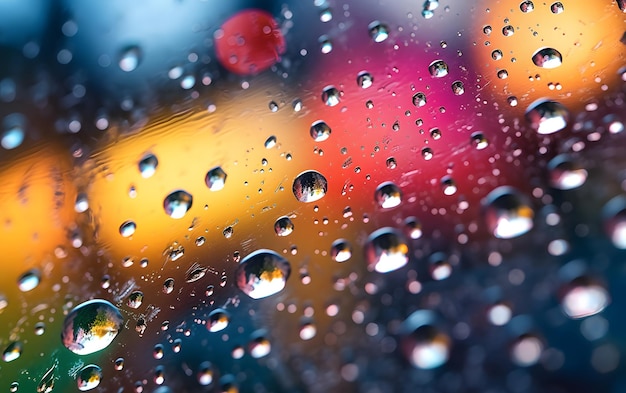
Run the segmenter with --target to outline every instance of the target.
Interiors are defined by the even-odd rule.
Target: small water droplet
[[[137,46],[130,46],[121,51],[120,59],[118,64],[121,70],[126,72],[130,72],[136,69],[139,65],[141,61],[142,54],[141,49]]]
[[[41,272],[37,269],[32,269],[22,274],[18,279],[18,286],[19,290],[23,292],[27,292],[32,290],[36,288],[39,284],[41,279]]]
[[[320,21],[325,23],[331,21],[333,17],[332,10],[329,8],[325,8],[320,11]]]
[[[350,259],[352,255],[352,246],[347,240],[343,239],[337,239],[332,243],[331,248],[331,258],[336,262],[343,263]]]
[[[365,71],[361,71],[357,76],[357,85],[363,89],[366,89],[372,86],[374,79],[372,75],[369,72]]]
[[[283,216],[276,220],[274,227],[275,232],[277,235],[282,237],[290,235],[293,231],[294,229],[294,225],[290,218],[286,216]]]
[[[594,315],[604,310],[610,302],[610,297],[605,287],[600,281],[593,278],[586,273],[586,268],[581,260],[575,260],[562,266],[559,271],[559,275],[563,283],[559,289],[559,295],[561,307],[564,313],[569,317],[573,319],[580,319]]]
[[[397,163],[395,158],[393,157],[389,157],[386,161],[386,165],[388,169],[392,170],[397,168]]]
[[[489,25],[485,25],[483,28],[483,33],[486,35],[490,35],[492,31],[492,27]]]
[[[402,351],[407,359],[413,367],[425,370],[435,369],[443,365],[448,361],[451,344],[451,339],[440,328],[436,326],[436,318],[434,312],[427,310],[419,310],[414,312],[403,321],[400,329],[402,334],[401,345]]]
[[[502,34],[507,37],[512,36],[514,33],[514,28],[510,25],[505,25],[502,30]]]
[[[182,190],[176,190],[171,193],[164,199],[163,206],[166,214],[171,217],[175,219],[179,219],[185,216],[185,215],[192,205],[193,199],[192,195]]]
[[[314,202],[322,198],[326,195],[328,184],[326,179],[323,175],[316,171],[311,170],[300,173],[294,180],[292,190],[294,195],[298,201],[306,203]]]
[[[339,104],[340,102],[340,94],[337,88],[331,85],[324,88],[321,97],[323,102],[328,106],[335,106]]]
[[[532,334],[523,334],[516,338],[511,347],[511,358],[512,362],[521,367],[528,367],[536,364],[539,360],[543,351],[544,345],[542,341],[536,336]]]
[[[444,176],[441,180],[441,185],[443,193],[448,196],[454,195],[457,191],[457,187],[455,181],[449,176]]]
[[[404,222],[405,228],[405,232],[407,233],[408,237],[415,240],[421,238],[423,233],[422,230],[422,226],[420,220],[415,217],[407,217]]]
[[[528,232],[533,226],[533,222],[534,212],[519,192],[511,187],[503,186],[495,189],[489,193],[483,202],[485,219],[488,228],[491,234],[497,238],[507,239],[520,236]]]
[[[619,249],[626,249],[626,198],[622,195],[618,195],[607,202],[602,209],[602,213],[605,231],[608,235],[615,247]]]
[[[219,308],[210,312],[206,326],[208,331],[213,332],[218,332],[226,328],[230,321],[230,316],[228,312],[220,308]]]
[[[429,65],[428,69],[431,76],[437,78],[443,77],[447,75],[448,75],[449,70],[448,69],[448,65],[442,60],[435,60]]]
[[[329,138],[332,131],[330,127],[322,120],[318,120],[313,123],[310,128],[310,134],[313,139],[317,142],[321,142],[326,140]]]
[[[126,238],[130,237],[135,233],[136,229],[136,224],[134,221],[128,220],[121,224],[119,228],[119,232],[121,236]]]
[[[563,190],[570,190],[582,186],[586,181],[588,174],[587,170],[582,167],[578,162],[567,155],[563,154],[553,158],[548,164],[548,168],[550,175],[550,183],[555,188]]]
[[[375,199],[377,203],[381,208],[386,209],[392,208],[400,205],[402,201],[402,194],[400,189],[397,185],[392,182],[384,182],[377,187],[375,193]]]
[[[433,158],[434,154],[432,149],[428,147],[426,147],[422,149],[421,153],[422,155],[425,160],[430,160]]]
[[[426,105],[427,101],[426,95],[422,92],[419,92],[414,94],[412,98],[412,102],[415,107],[422,107]]]
[[[373,42],[379,43],[384,41],[388,38],[389,34],[389,30],[387,26],[379,21],[372,21],[368,26],[369,33],[370,37],[375,41]]]
[[[320,49],[321,53],[326,54],[330,53],[333,49],[333,45],[332,42],[329,37],[328,37],[324,35],[319,37],[319,39]]]
[[[9,362],[13,361],[17,359],[21,356],[23,348],[22,343],[18,341],[12,341],[7,347],[4,351],[2,356],[4,362]]]
[[[529,13],[533,11],[534,9],[534,5],[532,1],[522,1],[520,4],[520,10],[524,13]]]
[[[497,72],[497,77],[500,79],[507,79],[509,75],[508,76],[508,71],[506,69],[502,69]]]
[[[227,175],[225,171],[219,166],[208,171],[205,178],[205,183],[211,191],[218,191],[224,188]]]
[[[254,252],[243,258],[237,269],[235,274],[237,287],[245,294],[254,299],[259,299],[273,295],[281,291],[285,286],[291,272],[291,268],[288,261],[274,251],[261,249]]]
[[[525,115],[526,120],[530,123],[531,127],[540,134],[545,135],[557,132],[563,129],[568,125],[569,115],[569,111],[560,103],[553,101],[544,99],[540,99],[532,103],[527,109]]]
[[[96,365],[92,364],[84,367],[79,371],[76,378],[77,386],[80,391],[87,391],[96,388],[100,383],[102,379],[102,371],[100,367]]]
[[[78,213],[82,213],[88,210],[89,206],[88,200],[86,194],[82,193],[79,193],[76,198],[76,200],[74,206],[74,210]]]
[[[270,101],[270,104],[269,102],[268,106],[271,112],[277,112],[279,109],[279,107],[277,103],[273,101]]]
[[[481,150],[486,148],[489,144],[488,140],[485,137],[482,132],[478,131],[471,134],[471,142],[474,147],[478,150]]]
[[[492,59],[497,61],[498,60],[502,59],[503,55],[502,51],[498,49],[494,50],[493,50],[491,54]]]
[[[430,256],[429,261],[429,269],[431,276],[433,280],[440,281],[446,279],[451,275],[452,271],[452,267],[448,260],[447,256],[443,253],[439,252]]]
[[[464,84],[460,81],[456,81],[452,83],[451,87],[454,94],[458,96],[459,95],[463,95],[465,91],[464,88]]]
[[[277,142],[277,140],[276,136],[271,135],[273,136],[268,137],[265,142],[264,145],[266,149],[270,149],[276,146]]]
[[[200,363],[198,368],[197,377],[198,383],[203,386],[209,385],[213,382],[214,378],[214,374],[213,372],[211,363],[207,361]]]
[[[129,296],[127,300],[127,304],[130,308],[137,309],[142,305],[144,296],[142,292],[140,291],[133,291]]]
[[[538,67],[549,69],[559,67],[562,63],[562,56],[560,52],[553,48],[545,47],[538,50],[533,54],[532,59],[533,63]]]
[[[373,232],[368,239],[365,248],[366,261],[369,269],[381,273],[385,273],[393,271],[405,266],[408,261],[408,256],[409,248],[401,233],[394,229],[389,227],[385,227]]]

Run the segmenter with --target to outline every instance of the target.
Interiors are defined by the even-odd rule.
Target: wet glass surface
[[[626,388],[625,252],[626,248],[626,4],[623,0],[564,1],[236,0],[147,1],[11,0],[0,3],[0,242],[3,252],[0,280],[0,392],[442,392],[623,392]]]

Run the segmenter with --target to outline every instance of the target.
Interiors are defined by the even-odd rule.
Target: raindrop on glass
[[[142,305],[144,296],[142,292],[140,291],[133,291],[129,296],[127,300],[127,304],[130,308],[135,309],[137,309]]]
[[[12,341],[3,352],[3,361],[5,362],[9,362],[13,361],[17,359],[21,356],[23,348],[22,343],[18,341]]]
[[[424,147],[421,152],[424,159],[426,160],[430,160],[433,158],[434,154],[432,149],[427,147]]]
[[[580,187],[584,184],[587,178],[588,174],[587,170],[582,167],[579,162],[564,154],[562,154],[553,158],[548,164],[549,177],[552,187],[563,190],[568,190]]]
[[[404,222],[405,230],[408,237],[415,240],[421,238],[423,233],[422,230],[422,226],[420,220],[415,217],[407,217]]]
[[[330,254],[333,261],[341,263],[347,261],[351,258],[352,254],[352,247],[350,243],[345,239],[338,239],[333,242],[331,246],[331,250]]]
[[[389,31],[388,26],[378,21],[374,21],[369,24],[368,28],[370,37],[377,43],[383,42],[387,39],[389,35]]]
[[[283,216],[276,220],[274,227],[275,232],[277,235],[282,237],[290,235],[293,231],[294,229],[294,225],[290,218],[286,216]]]
[[[626,249],[626,197],[622,195],[618,195],[607,202],[602,209],[602,214],[604,222],[604,229],[614,246],[619,249]]]
[[[211,191],[218,191],[224,188],[227,175],[223,169],[218,166],[208,171],[205,178],[205,183]]]
[[[292,190],[294,195],[298,201],[306,203],[314,202],[324,197],[327,191],[328,185],[326,178],[323,175],[316,171],[311,170],[300,173],[294,180]]]
[[[533,63],[538,67],[543,68],[550,69],[558,67],[562,64],[562,56],[560,52],[553,48],[546,47],[538,50],[533,54],[532,59]]]
[[[369,237],[365,246],[365,253],[368,269],[381,273],[387,273],[402,268],[408,261],[408,255],[409,249],[403,235],[393,228],[386,227],[375,231]]]
[[[432,255],[429,259],[429,269],[431,276],[433,280],[440,281],[446,279],[451,275],[452,271],[452,267],[448,260],[447,256],[443,253],[439,252]]]
[[[400,205],[402,201],[402,193],[400,189],[397,185],[392,182],[384,182],[377,187],[375,193],[375,199],[377,203],[381,208],[386,209],[392,208]]]
[[[443,77],[447,75],[448,75],[448,65],[442,60],[435,60],[429,65],[428,69],[431,76],[437,78]]]
[[[450,176],[444,176],[441,180],[441,187],[444,194],[445,195],[449,196],[453,195],[457,192],[457,188],[456,183]]]
[[[328,86],[323,89],[321,97],[322,101],[328,106],[335,106],[339,104],[340,102],[340,94],[337,88],[333,86]]]
[[[259,299],[273,295],[281,291],[285,286],[291,271],[290,263],[284,258],[275,252],[270,250],[261,249],[254,252],[243,258],[238,267],[235,274],[236,285],[245,294],[254,299]]]
[[[119,232],[121,236],[126,238],[130,237],[135,233],[136,229],[136,224],[134,221],[128,220],[121,224],[119,228]]]
[[[610,298],[608,293],[605,287],[597,281],[586,275],[581,275],[564,284],[559,290],[561,307],[564,313],[569,317],[573,319],[579,319],[594,315],[602,311],[609,304]]]
[[[423,92],[419,92],[415,94],[414,94],[412,98],[412,102],[415,107],[421,107],[425,106],[427,102],[426,96]]]
[[[32,269],[21,275],[18,279],[18,286],[19,290],[23,292],[27,292],[32,290],[36,288],[39,284],[41,279],[41,272],[37,269]]]
[[[486,138],[482,132],[478,131],[471,134],[471,142],[474,147],[478,150],[481,150],[486,148],[489,144],[488,140]]]
[[[155,172],[158,165],[158,160],[156,156],[152,154],[147,154],[140,160],[138,165],[140,173],[143,178],[148,178],[154,175]]]
[[[486,224],[491,234],[497,238],[507,239],[520,236],[528,232],[533,226],[533,222],[534,212],[519,192],[511,187],[503,186],[495,189],[489,193],[483,201],[484,213]]]
[[[203,386],[209,385],[213,382],[214,378],[212,367],[210,362],[206,361],[200,364],[198,368],[197,377],[198,383]]]
[[[533,11],[534,9],[534,5],[532,1],[522,1],[520,4],[520,10],[524,13],[528,13]]]
[[[507,37],[512,36],[514,33],[514,28],[510,25],[505,25],[502,30],[502,34]]]
[[[80,391],[87,391],[95,388],[99,385],[102,378],[102,371],[100,367],[96,365],[91,364],[84,367],[79,371],[76,377],[77,386]]]
[[[137,46],[131,46],[124,49],[121,53],[119,63],[118,63],[121,70],[127,72],[131,72],[137,68],[141,61],[141,49]]]
[[[175,219],[179,219],[185,216],[185,215],[192,205],[193,199],[192,195],[182,190],[172,191],[164,200],[163,205],[166,214],[171,217]]]
[[[493,50],[491,54],[492,59],[497,61],[498,60],[502,59],[503,55],[502,51],[498,49],[494,50]]]
[[[564,11],[564,7],[562,3],[560,2],[556,2],[552,4],[550,8],[552,13],[555,14],[559,14],[563,12]]]
[[[560,103],[553,101],[544,99],[540,99],[532,103],[527,109],[525,113],[525,117],[527,121],[536,132],[543,135],[551,134],[559,131],[563,129],[568,125],[569,117],[569,111]]]
[[[443,365],[448,361],[451,344],[451,340],[448,335],[436,326],[436,318],[434,313],[429,310],[419,310],[414,312],[402,322],[400,329],[402,334],[401,347],[402,351],[406,358],[413,367],[424,370],[428,370],[437,368]]]
[[[174,288],[175,281],[173,278],[169,278],[165,280],[163,286],[163,293],[168,294],[173,292]]]
[[[451,86],[452,90],[455,95],[461,95],[465,92],[463,83],[460,81],[454,81]]]
[[[117,308],[107,301],[99,299],[94,299],[85,302],[79,305],[69,312],[65,318],[61,335],[63,345],[71,351],[79,355],[87,355],[102,350],[109,346],[123,326],[124,320],[120,312]]]
[[[318,120],[313,123],[310,128],[310,134],[313,139],[317,142],[321,142],[326,140],[329,138],[332,131],[330,127],[322,120]]]
[[[213,332],[218,332],[226,328],[230,321],[230,316],[228,312],[220,308],[210,311],[207,322],[206,326],[208,331]]]
[[[363,89],[366,89],[372,86],[374,78],[373,77],[369,72],[365,71],[361,71],[357,76],[357,85]]]

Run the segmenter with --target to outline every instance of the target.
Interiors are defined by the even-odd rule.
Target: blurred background
[[[0,284],[0,390],[15,392],[459,392],[626,392],[626,321],[623,317],[626,245],[626,102],[626,4],[620,0],[546,2],[510,0],[437,1],[359,0],[254,1],[180,0],[152,1],[4,0],[0,2],[0,246],[3,251]]]

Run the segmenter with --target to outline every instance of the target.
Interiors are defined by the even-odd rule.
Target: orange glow
[[[486,82],[496,94],[501,95],[506,106],[506,97],[515,96],[519,100],[518,110],[523,110],[536,99],[543,97],[555,99],[570,109],[579,109],[587,102],[618,86],[621,82],[617,71],[626,61],[624,46],[620,41],[626,27],[625,16],[612,1],[592,3],[581,1],[564,1],[564,11],[558,15],[551,12],[551,2],[536,2],[534,11],[527,13],[520,12],[519,2],[503,1],[483,1],[479,7],[489,11],[478,12],[474,29],[478,37],[475,48],[478,53],[474,57],[477,71],[483,74]],[[532,60],[533,54],[543,47],[554,48],[562,54],[562,65],[551,69],[537,67]],[[492,50],[501,49],[503,57],[497,61],[492,59]],[[502,29],[509,24],[515,30],[511,36],[504,36]],[[501,70],[508,71],[508,78],[502,80],[496,75]],[[492,32],[484,35],[483,28],[490,25]]]

